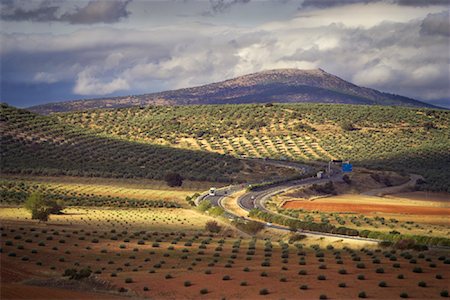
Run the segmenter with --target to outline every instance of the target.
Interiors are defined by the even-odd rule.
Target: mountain
[[[328,73],[321,69],[306,70],[292,69],[276,69],[242,76],[216,83],[195,87],[148,94],[109,98],[103,98],[53,103],[30,107],[29,110],[42,114],[102,108],[114,108],[136,106],[159,105],[222,104],[263,103],[273,102],[286,103],[301,102],[380,105],[422,107],[434,107],[434,106],[406,97],[385,93],[372,89],[357,86],[338,77]]]

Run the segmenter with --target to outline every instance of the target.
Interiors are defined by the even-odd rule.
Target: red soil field
[[[125,232],[118,230],[114,233],[107,231],[75,231],[67,227],[33,226],[9,226],[2,228],[1,279],[2,299],[22,298],[53,299],[80,299],[111,298],[115,296],[147,297],[153,299],[258,299],[318,299],[322,293],[333,299],[356,299],[359,292],[364,291],[372,299],[397,299],[405,290],[411,298],[439,298],[440,291],[447,288],[450,275],[450,265],[437,258],[442,254],[431,251],[425,252],[420,257],[418,252],[412,252],[415,263],[401,256],[401,251],[376,250],[326,249],[314,250],[306,246],[298,248],[294,245],[287,245],[284,252],[277,241],[272,240],[272,251],[265,251],[265,241],[258,240],[253,253],[249,254],[250,240],[231,237],[200,235],[181,236],[178,232],[168,233],[149,232],[143,233]],[[28,285],[26,279],[37,278],[45,279],[60,278],[65,269],[86,267],[91,266],[93,271],[102,270],[95,277],[113,284],[115,294],[95,293],[91,290],[81,291]],[[131,292],[124,295],[116,291],[122,286]],[[423,280],[428,284],[427,288],[418,287],[417,283]],[[387,282],[388,287],[382,288],[377,285],[382,280]],[[414,267],[420,267],[424,273],[413,273]],[[269,295],[259,295],[261,289],[268,289]],[[337,288],[340,282],[346,282],[347,288]],[[366,280],[357,280],[358,274],[364,274]],[[390,253],[397,258],[394,262],[386,255]],[[202,288],[208,289],[208,294],[200,295]],[[263,266],[262,261],[270,260],[270,266]],[[327,280],[318,280],[318,275],[325,275]],[[308,285],[308,290],[300,290],[300,285]],[[307,275],[300,275],[299,270],[307,270]],[[383,268],[384,273],[377,273],[376,268]],[[340,274],[339,269],[345,269],[348,274]],[[404,274],[405,279],[397,279],[398,274]],[[317,252],[323,252],[323,258],[317,257]],[[364,263],[364,268],[358,268],[357,263]],[[224,275],[229,275],[231,280],[223,280]],[[190,281],[192,286],[184,286],[185,281]],[[268,277],[261,277],[261,272],[266,272]],[[132,278],[132,283],[126,283],[126,278]],[[241,281],[246,281],[248,286],[241,286]],[[152,245],[155,241],[159,243],[157,248]],[[237,249],[233,248],[234,243],[239,243]],[[206,274],[204,270],[211,270],[211,274]],[[166,274],[171,274],[174,278],[167,278]],[[393,263],[398,263],[400,267],[394,267]],[[435,278],[438,273],[443,279]],[[222,239],[224,244],[218,248]],[[39,247],[41,241],[46,245]],[[186,245],[188,241],[193,245]]]
[[[343,212],[366,213],[372,213],[376,212],[387,213],[401,214],[424,215],[429,215],[450,216],[450,208],[428,207],[418,206],[396,205],[368,204],[358,204],[336,203],[324,202],[320,201],[315,202],[305,201],[286,201],[283,206],[283,208],[290,209],[304,209],[310,211],[317,210],[327,212]]]

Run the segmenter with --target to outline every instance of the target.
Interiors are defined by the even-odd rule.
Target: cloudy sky
[[[278,68],[322,69],[357,84],[426,101],[430,103],[450,106],[450,25],[449,16],[450,0],[268,0],[154,1],[132,0],[1,0],[1,49],[1,101],[20,107],[63,100],[136,94],[200,85],[259,71]]]

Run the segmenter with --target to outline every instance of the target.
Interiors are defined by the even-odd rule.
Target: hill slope
[[[160,105],[223,104],[262,103],[274,102],[281,103],[306,102],[321,103],[360,104],[377,105],[387,105],[421,107],[432,107],[431,105],[412,99],[396,95],[388,94],[371,89],[357,86],[320,69],[309,70],[287,69],[277,69],[251,74],[220,82],[197,87],[176,90],[142,95],[122,97],[81,100],[48,104],[31,107],[30,110],[41,114],[47,114],[55,112],[62,112],[101,108],[114,108],[135,106]]]
[[[12,173],[101,177],[113,177],[163,179],[167,171],[180,172],[184,178],[194,180],[225,181],[231,181],[244,167],[243,163],[232,157],[212,153],[171,148],[162,146],[139,143],[95,135],[87,130],[76,126],[65,124],[52,117],[42,116],[2,104],[0,110],[1,145],[0,150],[0,168],[3,173]]]
[[[357,164],[374,168],[399,170],[424,175],[428,181],[428,189],[450,191],[448,179],[450,175],[450,111],[412,108],[356,105],[294,104],[252,105],[158,106],[97,110],[53,115],[61,122],[84,127],[101,135],[152,144],[162,144],[178,148],[202,150],[235,156],[283,158],[302,161],[327,161],[334,158],[348,159]]]

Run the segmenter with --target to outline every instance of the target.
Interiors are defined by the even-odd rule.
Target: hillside
[[[41,114],[49,114],[55,112],[62,112],[101,108],[113,108],[154,105],[177,105],[265,103],[271,102],[282,103],[296,103],[301,102],[324,103],[381,105],[409,106],[414,107],[432,107],[431,105],[412,99],[397,95],[389,94],[366,88],[357,86],[320,69],[309,70],[287,69],[277,69],[251,74],[220,82],[201,86],[157,93],[123,97],[81,100],[66,102],[52,103],[31,107],[30,110]]]
[[[0,168],[3,173],[17,173],[37,175],[59,175],[99,177],[139,178],[162,179],[167,172],[179,172],[186,179],[195,180],[228,182],[236,180],[241,181],[247,173],[260,172],[262,177],[272,174],[277,168],[271,168],[265,169],[260,166],[250,166],[230,156],[206,152],[172,148],[158,145],[139,143],[129,140],[120,139],[110,136],[99,135],[80,127],[62,123],[57,118],[38,115],[3,104],[1,104],[0,115],[1,140],[0,157]]]
[[[258,105],[179,106],[152,106],[144,108],[129,108],[87,111],[54,115],[60,122],[85,128],[104,136],[151,144],[159,144],[184,149],[201,150],[239,157],[266,157],[304,161],[327,161],[331,159],[347,159],[358,165],[374,168],[397,170],[424,175],[428,182],[423,188],[444,191],[450,191],[448,179],[450,175],[450,112],[442,110],[418,109],[395,107],[351,105],[303,104],[290,104]]]

